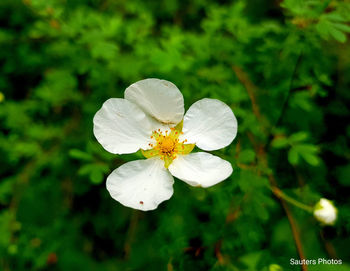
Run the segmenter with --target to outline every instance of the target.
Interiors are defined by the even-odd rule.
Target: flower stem
[[[272,190],[272,192],[277,196],[284,199],[286,201],[290,203],[299,208],[311,213],[313,213],[313,207],[309,206],[298,201],[289,196],[284,193],[279,189],[275,187],[274,187],[270,189]]]

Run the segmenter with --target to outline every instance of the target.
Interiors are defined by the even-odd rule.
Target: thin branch
[[[232,66],[232,68],[236,75],[238,79],[242,84],[245,88],[248,94],[251,101],[253,112],[259,121],[261,118],[260,110],[258,104],[256,100],[256,94],[257,88],[252,82],[249,78],[248,76],[240,67],[236,66]]]
[[[124,254],[125,252],[124,258],[127,260],[129,258],[131,251],[132,243],[133,243],[136,230],[139,218],[139,211],[134,210],[132,214],[130,219],[130,223],[128,229],[127,236],[124,245]]]
[[[338,257],[335,249],[332,243],[325,238],[323,228],[320,232],[320,235],[325,247],[325,249],[330,257],[334,259],[338,259]]]
[[[271,189],[272,191],[277,197],[282,198],[286,201],[294,205],[299,208],[304,210],[310,213],[313,213],[313,207],[309,206],[298,201],[292,198],[286,194],[278,188],[276,187],[272,187]]]
[[[296,62],[294,66],[290,80],[289,86],[288,90],[287,95],[283,103],[282,108],[280,112],[279,116],[274,126],[277,127],[280,123],[282,120],[287,108],[288,108],[288,104],[291,96],[294,80],[296,75],[297,69],[301,62],[302,56],[302,52],[300,52],[297,58]]]
[[[305,263],[305,256],[303,250],[302,244],[298,228],[294,218],[291,213],[288,206],[283,198],[281,198],[278,194],[274,193],[278,199],[279,199],[284,210],[287,216],[291,229],[292,233],[300,260]],[[270,185],[277,188],[277,183],[273,174],[271,173],[267,175],[270,182]],[[307,265],[303,264],[301,265],[302,271],[306,271],[308,270]],[[266,159],[266,155],[264,158]]]
[[[224,258],[221,253],[221,248],[223,240],[224,239],[220,239],[215,245],[215,253],[216,257],[218,260],[219,264],[223,265],[225,261],[224,262]]]
[[[269,147],[272,141],[273,137],[272,131],[280,124],[285,114],[288,107],[289,102],[291,95],[294,81],[297,70],[302,58],[302,51],[300,51],[294,66],[290,80],[289,86],[288,90],[287,95],[283,102],[280,113],[272,129],[270,129],[271,132],[267,141],[266,145],[269,149]]]

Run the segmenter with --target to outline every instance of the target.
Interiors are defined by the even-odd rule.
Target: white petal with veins
[[[148,143],[150,142],[150,138],[153,129],[155,129],[161,125],[144,113],[138,106],[127,100],[116,98],[111,98],[105,102],[100,110],[95,115],[93,120],[94,126],[93,132],[99,143],[108,151],[115,154],[119,154],[132,153],[137,151],[141,148],[145,149],[149,149]]]
[[[183,134],[179,139],[187,139],[188,143],[194,143],[201,149],[209,151],[224,148],[230,144],[236,136],[237,132],[237,121],[230,107],[218,100],[205,98],[194,103],[185,114],[183,126]]]
[[[159,121],[168,124],[175,124],[179,123],[182,119],[184,114],[184,103],[183,96],[179,90],[174,84],[170,82],[165,80],[155,79],[152,78],[139,81],[129,86],[125,91],[124,95],[126,99],[136,104],[146,112],[152,116]]]
[[[174,180],[169,171],[164,168],[164,162],[158,158],[149,158],[151,159],[131,161],[125,164],[116,169],[108,176],[106,185],[111,196],[125,206],[146,211],[156,209],[160,203],[170,198],[173,193],[173,186]]]
[[[180,155],[170,164],[169,169],[172,175],[184,181],[190,185],[195,186],[209,187],[214,185],[226,179],[231,175],[233,170],[231,165],[229,162],[211,154],[203,152],[199,152],[197,153],[191,153],[187,155]]]

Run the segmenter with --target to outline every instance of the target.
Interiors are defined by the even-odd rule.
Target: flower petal
[[[106,186],[111,196],[125,206],[146,211],[156,209],[159,204],[164,201],[169,199],[173,193],[173,186],[174,180],[169,171],[165,169],[161,160],[157,158],[151,158],[151,159],[131,161],[123,165],[116,169],[108,176]]]
[[[192,153],[188,155],[179,155],[172,163],[169,167],[169,171],[170,171],[172,175],[184,181],[192,186],[196,186],[209,187],[214,185],[226,179],[231,175],[233,170],[231,165],[229,162],[211,154],[203,152],[199,152],[197,153]]]
[[[146,112],[161,122],[168,124],[175,124],[179,123],[182,119],[184,114],[184,102],[183,97],[181,93],[177,87],[172,83],[168,81],[164,80],[156,79],[146,79],[137,82],[128,87],[125,91],[124,95],[126,99],[136,104]]]
[[[180,139],[187,139],[187,143],[195,143],[200,148],[208,151],[220,149],[229,145],[237,135],[237,121],[230,107],[218,100],[205,98],[194,103],[185,114],[183,126],[183,134]]]
[[[131,153],[136,152],[139,148],[147,149],[149,148],[148,144],[150,141],[150,137],[152,133],[152,129],[155,129],[157,122],[148,116],[136,105],[125,99],[113,98],[107,100],[99,111],[95,115],[93,120],[94,126],[93,131],[96,138],[101,145],[109,152],[117,154]]]

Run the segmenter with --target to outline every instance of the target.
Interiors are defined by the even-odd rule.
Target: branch
[[[131,216],[126,239],[124,245],[124,254],[125,252],[124,258],[127,260],[129,257],[130,256],[132,243],[133,243],[136,230],[139,218],[139,212],[135,210],[134,210]]]
[[[295,222],[294,218],[291,213],[288,206],[284,200],[284,199],[279,196],[280,195],[274,191],[277,191],[273,189],[272,191],[274,192],[275,196],[279,199],[284,210],[287,216],[292,232],[295,243],[299,256],[300,260],[304,260],[305,258],[298,228],[296,223]],[[273,174],[272,173],[268,175],[268,176],[270,183],[271,184],[278,189],[277,187],[277,183],[275,179]],[[307,265],[302,264],[302,267],[301,265],[303,271],[307,271]]]
[[[280,124],[286,111],[288,107],[289,101],[291,96],[293,84],[297,69],[301,61],[302,57],[302,51],[301,51],[298,56],[292,72],[290,81],[287,95],[283,102],[280,113],[272,129],[270,130],[272,131]],[[269,147],[273,137],[272,132],[269,136],[268,140],[266,145]]]
[[[256,100],[256,94],[257,88],[251,81],[248,76],[240,67],[236,66],[232,66],[232,68],[236,75],[238,79],[242,84],[245,88],[248,94],[251,101],[253,112],[259,121],[261,118],[260,110]]]

